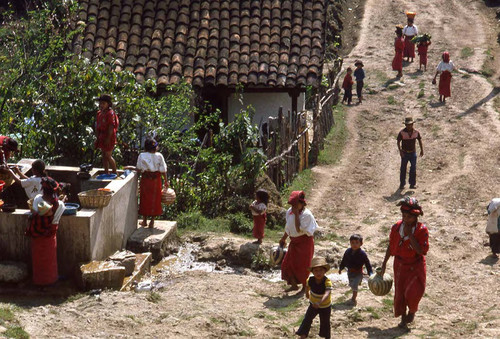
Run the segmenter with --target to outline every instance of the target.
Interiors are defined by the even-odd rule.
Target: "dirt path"
[[[485,206],[500,190],[500,163],[500,125],[498,113],[494,108],[494,87],[481,75],[455,73],[452,82],[452,96],[444,106],[438,103],[436,87],[430,83],[442,51],[448,50],[457,66],[480,71],[486,59],[494,54],[495,28],[484,13],[481,1],[443,0],[414,0],[407,9],[403,0],[367,0],[358,44],[344,62],[350,66],[357,57],[364,61],[367,87],[364,104],[347,108],[348,139],[342,159],[338,165],[315,167],[317,184],[309,199],[309,205],[323,228],[332,233],[330,240],[317,241],[317,252],[328,252],[339,260],[350,233],[358,232],[364,235],[366,249],[375,265],[379,265],[383,257],[389,228],[400,216],[394,203],[404,195],[414,195],[421,201],[431,236],[428,263],[427,290],[411,331],[408,335],[396,327],[398,320],[391,317],[391,297],[375,297],[364,287],[360,293],[358,307],[344,306],[348,288],[344,283],[336,282],[332,317],[333,335],[340,337],[490,337],[500,337],[500,296],[499,289],[500,263],[489,257],[489,248],[485,247]],[[167,288],[156,295],[128,293],[104,293],[99,297],[86,297],[59,305],[35,306],[18,311],[21,326],[34,337],[156,337],[160,338],[259,337],[264,338],[293,337],[308,304],[304,298],[283,293],[283,284],[270,282],[247,270],[240,274],[189,273],[169,280]],[[394,25],[404,22],[403,10],[416,10],[419,31],[432,33],[433,43],[429,52],[429,71],[418,74],[416,62],[405,66],[403,79],[397,83],[390,68],[393,52]],[[415,126],[423,136],[426,155],[418,160],[418,190],[398,192],[399,159],[395,139],[406,114],[418,119]],[[463,59],[460,52],[467,47],[473,50]],[[390,91],[387,87],[390,82],[400,86]],[[317,322],[311,333],[314,338],[318,331]]]

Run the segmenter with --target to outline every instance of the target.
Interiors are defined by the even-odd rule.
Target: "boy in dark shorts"
[[[363,276],[363,265],[365,265],[369,276],[373,274],[372,267],[365,251],[361,249],[363,242],[362,236],[358,234],[353,234],[350,238],[350,247],[345,252],[339,268],[339,275],[344,268],[348,269],[349,286],[351,287],[353,294],[349,304],[356,305],[357,303],[356,299],[358,292],[358,287],[361,283]]]

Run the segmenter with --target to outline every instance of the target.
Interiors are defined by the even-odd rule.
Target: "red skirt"
[[[408,36],[405,36],[404,53],[404,57],[414,58],[415,56],[415,45]]]
[[[140,199],[139,214],[146,216],[160,216],[163,212],[161,202],[162,185],[161,172],[144,172],[141,176],[140,187]]]
[[[403,55],[402,51],[397,51],[392,62],[392,69],[398,71],[402,72],[403,64]]]
[[[33,283],[36,285],[49,285],[55,283],[58,279],[57,254],[57,243],[56,234],[48,237],[37,237],[31,239],[32,262],[33,278]]]
[[[266,223],[267,216],[266,213],[264,213],[260,215],[254,215],[253,218],[254,225],[253,230],[253,235],[256,239],[260,239],[264,238],[264,230]]]
[[[452,74],[448,71],[443,71],[440,76],[439,83],[439,94],[444,96],[445,98],[447,97],[451,97],[451,82]]]
[[[418,262],[408,263],[403,259],[396,256],[394,260],[394,283],[395,287],[394,304],[394,311],[395,317],[405,314],[407,306],[410,313],[415,313],[418,309],[419,303],[425,291],[426,281],[426,266],[425,257],[422,257],[416,261]]]
[[[314,238],[306,235],[303,235],[298,237],[290,237],[291,240],[288,249],[281,266],[281,278],[289,284],[293,277],[294,279],[305,287],[306,285],[306,281],[310,274],[309,268],[314,254]]]

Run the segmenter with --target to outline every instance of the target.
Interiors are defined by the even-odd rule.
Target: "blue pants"
[[[320,327],[319,336],[324,338],[331,339],[330,315],[331,317],[331,307],[323,308],[315,308],[310,304],[307,310],[304,318],[296,334],[299,335],[304,335],[308,336],[312,323],[313,319],[319,314],[320,320]]]
[[[414,185],[416,185],[416,172],[417,156],[416,152],[411,153],[407,153],[405,152],[401,158],[400,177],[400,186],[404,186],[406,182],[406,175],[408,160],[410,163],[409,180],[409,184],[413,186]]]

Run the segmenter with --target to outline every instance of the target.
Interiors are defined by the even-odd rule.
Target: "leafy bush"
[[[244,214],[242,213],[239,213],[235,214],[231,214],[227,216],[228,221],[229,219],[229,224],[230,230],[232,233],[241,234],[251,234],[253,229],[253,223],[252,223],[250,218]]]

